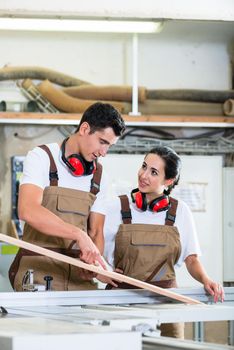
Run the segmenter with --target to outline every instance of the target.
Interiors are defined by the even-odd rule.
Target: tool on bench
[[[48,275],[44,276],[45,284],[46,285],[40,284],[35,284],[34,281],[34,270],[32,269],[28,269],[24,275],[22,281],[22,290],[25,291],[29,292],[44,291],[50,291],[53,278],[53,277]]]
[[[53,278],[52,276],[48,276],[48,275],[44,277],[44,279],[46,282],[46,291],[50,291],[51,290],[51,286]]]

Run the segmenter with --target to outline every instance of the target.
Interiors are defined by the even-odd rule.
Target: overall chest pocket
[[[64,221],[79,227],[82,226],[82,228],[86,227],[86,224],[87,220],[90,210],[91,205],[89,200],[85,200],[84,198],[76,198],[62,195],[61,197],[61,195],[57,197],[57,202],[56,211],[58,216]]]
[[[136,231],[132,233],[131,238],[131,245],[137,247],[165,247],[167,244],[166,239],[163,234],[157,234],[157,232],[150,232],[140,231]]]
[[[158,235],[156,232],[136,231],[132,233],[130,241],[129,254],[130,263],[131,267],[129,273],[130,271],[131,276],[139,279],[144,280],[150,275],[152,274],[155,269],[155,267],[160,265],[165,262],[168,252],[168,247],[167,240],[163,233]]]

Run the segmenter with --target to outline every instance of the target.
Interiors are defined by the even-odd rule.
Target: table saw
[[[173,289],[178,293],[189,296],[204,303],[200,305],[189,305],[174,301],[166,297],[142,290],[109,290],[58,292],[24,292],[0,293],[0,350],[51,349],[62,350],[67,349],[122,349],[176,349],[180,348],[187,349],[215,349],[215,345],[190,341],[184,341],[161,337],[157,328],[161,323],[176,322],[196,322],[230,320],[233,330],[234,310],[234,287],[225,288],[226,298],[224,303],[212,304],[212,298],[205,293],[203,288],[187,289]],[[234,347],[222,345],[217,345],[217,349],[229,349]]]

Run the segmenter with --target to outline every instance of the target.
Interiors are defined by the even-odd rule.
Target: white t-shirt
[[[50,161],[47,153],[39,147],[35,147],[32,151],[29,151],[26,157],[24,162],[23,175],[21,180],[21,184],[32,184],[36,185],[40,187],[44,190],[45,187],[49,186],[49,175]],[[94,175],[80,176],[73,176],[66,165],[64,163],[61,158],[61,151],[59,145],[56,143],[50,143],[52,144],[47,144],[52,154],[57,167],[59,180],[58,181],[58,186],[68,188],[80,190],[89,192],[90,190],[91,180]],[[100,186],[100,190],[97,195],[97,197],[91,209],[92,212],[96,212],[105,215],[105,208],[104,203],[107,199],[108,188],[108,184],[107,177],[103,170],[102,174]]]
[[[188,206],[182,201],[178,199],[178,204],[174,226],[176,226],[180,234],[181,248],[181,255],[175,267],[180,267],[188,255],[194,254],[201,255],[201,252],[194,222],[192,214]],[[106,208],[107,208],[104,228],[105,246],[104,256],[109,265],[113,267],[113,256],[115,244],[115,237],[119,229],[119,225],[123,223],[121,215],[121,206],[120,199],[117,197],[107,202]],[[130,196],[128,196],[132,215],[132,224],[146,224],[165,225],[166,211],[156,213],[148,210],[144,212],[136,207],[136,205],[131,201]]]

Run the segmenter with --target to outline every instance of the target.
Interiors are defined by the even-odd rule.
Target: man
[[[25,221],[23,239],[30,242],[67,255],[80,258],[88,264],[98,263],[105,268],[101,256],[104,248],[103,231],[105,212],[103,205],[107,190],[106,176],[102,172],[102,167],[97,161],[98,157],[104,157],[110,147],[114,144],[125,129],[124,121],[118,111],[111,104],[95,103],[84,112],[76,132],[67,139],[63,141],[62,145],[55,143],[40,146],[28,153],[24,165],[24,173],[19,192],[18,214],[20,219]],[[29,269],[34,271],[34,283],[41,285],[45,284],[46,275],[53,277],[52,290],[59,290],[95,289],[94,282],[85,280],[90,279],[90,275],[83,270],[43,256],[37,256],[33,253],[20,249],[9,271],[9,275],[13,288],[17,291],[24,290],[25,277]]]

